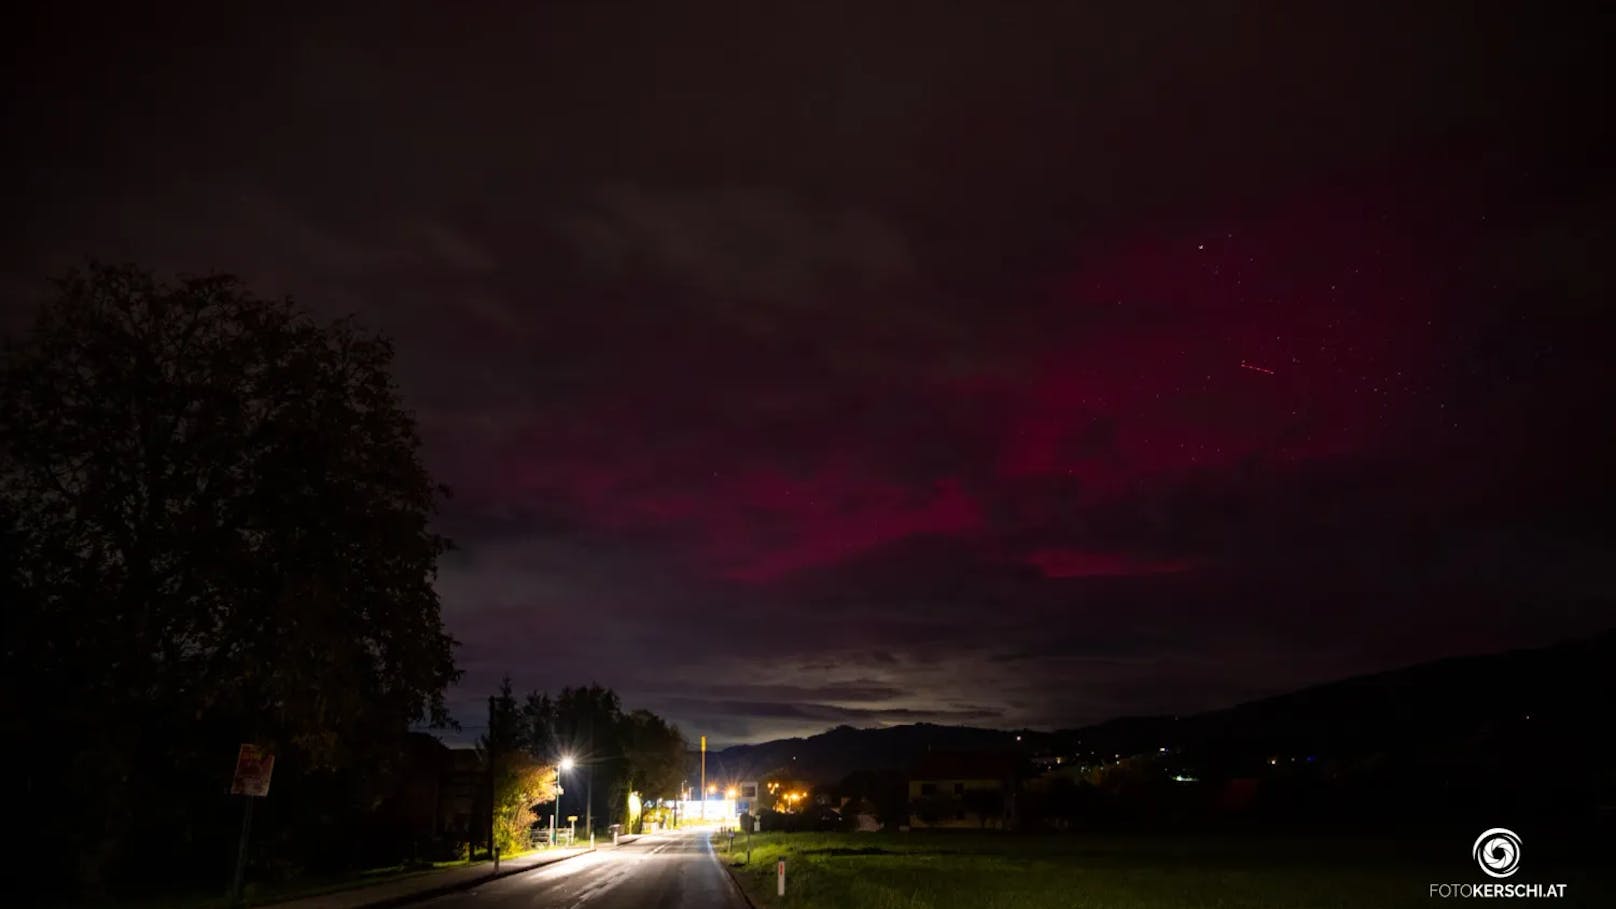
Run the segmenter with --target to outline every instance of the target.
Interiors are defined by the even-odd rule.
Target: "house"
[[[1014,755],[988,752],[929,752],[910,769],[908,785],[910,825],[915,828],[951,828],[1006,829],[1014,826],[1018,761]]]
[[[387,836],[398,841],[399,847],[416,857],[445,857],[462,854],[467,842],[483,843],[487,837],[487,773],[480,754],[474,748],[451,749],[430,735],[411,733],[405,741],[393,791],[383,801],[379,814]]]
[[[439,830],[441,835],[456,842],[471,842],[486,846],[489,821],[488,772],[481,754],[473,748],[449,749],[447,765],[444,770],[439,807]]]

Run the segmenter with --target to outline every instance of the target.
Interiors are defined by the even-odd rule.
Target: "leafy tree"
[[[481,742],[483,749],[494,752],[529,751],[529,729],[522,711],[513,694],[510,678],[506,676],[502,681],[499,692],[489,699],[489,726]]]
[[[490,698],[489,727],[480,744],[485,762],[490,762],[493,775],[493,827],[495,844],[505,853],[526,845],[529,832],[537,817],[533,809],[536,804],[554,801],[557,797],[558,775],[555,762],[546,759],[536,746],[535,729],[526,705],[516,702],[508,675],[503,679],[499,693]]]
[[[637,792],[644,798],[663,798],[676,795],[683,777],[688,745],[678,729],[650,711],[637,710],[622,717],[621,732],[625,778],[621,788],[625,800],[629,792]]]
[[[594,685],[564,688],[554,697],[536,692],[529,694],[518,712],[519,739],[534,757],[553,763],[568,755],[577,762],[577,775],[564,782],[567,804],[581,815],[584,800],[593,796],[592,816],[609,824],[627,819],[630,792],[639,792],[644,798],[676,795],[688,747],[678,729],[649,711],[623,712],[618,694],[608,688]],[[508,689],[495,702],[506,705]]]
[[[537,757],[559,759],[560,750],[554,736],[555,706],[547,694],[533,692],[528,694],[522,706],[520,719],[522,739],[531,753]]]
[[[525,752],[513,751],[495,758],[494,838],[496,846],[504,853],[508,854],[528,845],[530,832],[538,817],[533,806],[555,800],[558,781],[557,767],[543,763]]]
[[[0,381],[0,515],[10,516],[9,629],[26,634],[30,645],[7,653],[18,676],[52,695],[52,702],[6,702],[5,708],[71,753],[32,774],[71,773],[70,791],[94,793],[64,807],[90,835],[81,850],[86,878],[97,881],[134,831],[137,790],[166,805],[184,804],[167,785],[176,767],[209,767],[188,783],[215,798],[238,741],[255,739],[278,750],[281,768],[342,768],[416,719],[446,721],[442,693],[456,674],[433,583],[438,558],[450,545],[427,526],[443,493],[420,462],[415,428],[390,375],[392,346],[347,321],[323,325],[289,301],[256,299],[230,276],[212,275],[164,283],[139,268],[92,266],[62,278],[27,336],[6,348]]]
[[[883,825],[894,829],[908,821],[908,792],[907,781],[903,773],[890,770],[864,770],[851,773],[837,785],[837,795],[865,804],[861,807],[873,810],[877,818]]]

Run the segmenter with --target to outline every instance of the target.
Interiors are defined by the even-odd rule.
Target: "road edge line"
[[[751,909],[758,909],[757,905],[752,901],[728,862],[719,859],[716,849],[712,849],[709,839],[710,853],[725,873],[735,891],[739,896],[743,904]]]

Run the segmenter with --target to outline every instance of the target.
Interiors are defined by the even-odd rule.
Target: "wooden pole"
[[[244,796],[245,803],[238,847],[238,855],[229,896],[229,906],[234,907],[242,906],[245,869],[247,861],[254,797]]]

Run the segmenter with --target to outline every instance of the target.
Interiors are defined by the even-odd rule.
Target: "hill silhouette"
[[[1610,752],[1614,734],[1605,719],[1616,698],[1616,632],[1541,648],[1442,660],[1332,682],[1215,711],[1179,717],[1125,717],[1082,728],[1050,732],[920,724],[863,729],[843,725],[812,736],[733,746],[709,754],[709,778],[749,779],[780,772],[812,782],[833,782],[854,771],[904,769],[929,750],[994,750],[1075,755],[1098,761],[1122,756],[1159,753],[1163,749],[1229,776],[1274,760],[1393,758],[1422,765],[1463,765],[1480,772],[1501,772],[1511,761],[1538,762],[1549,753],[1561,769],[1581,770],[1580,764]]]
[[[708,778],[747,780],[777,774],[812,782],[833,782],[856,770],[902,769],[929,750],[971,751],[1016,749],[1016,731],[921,723],[864,729],[843,725],[812,736],[775,740],[757,744],[735,745],[708,754]],[[1053,742],[1056,738],[1050,733],[1029,732],[1021,745]]]

